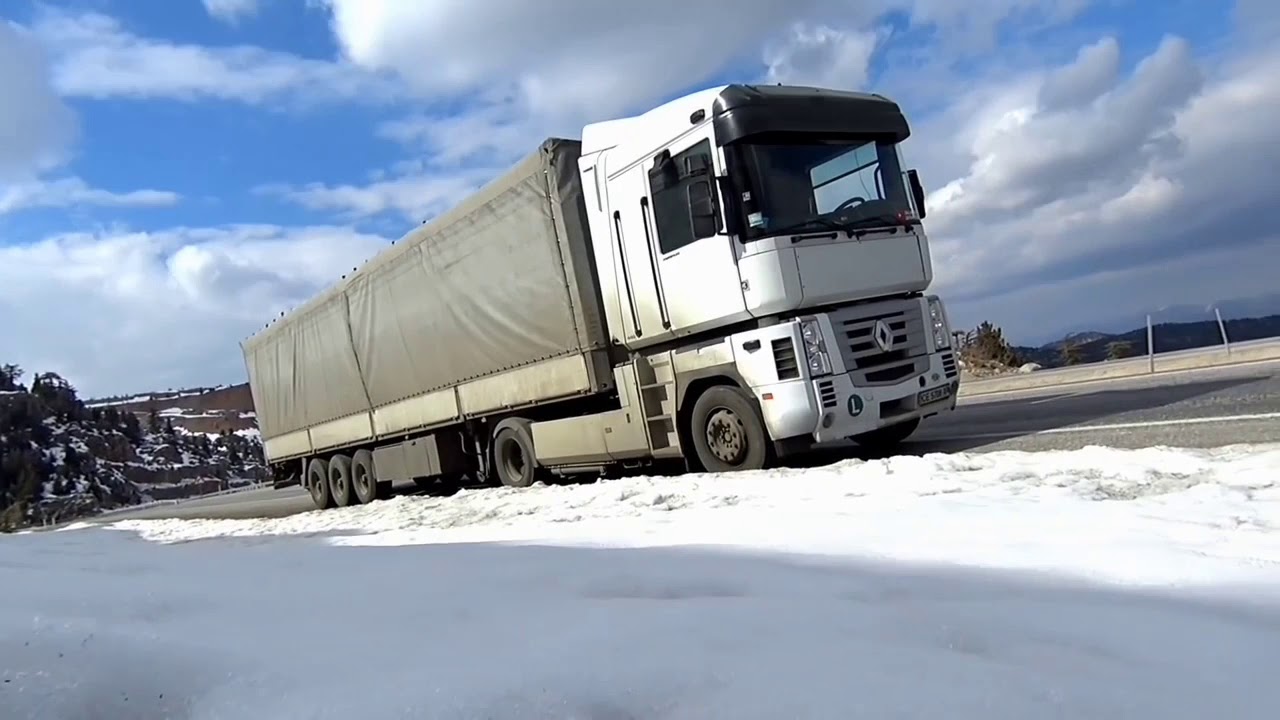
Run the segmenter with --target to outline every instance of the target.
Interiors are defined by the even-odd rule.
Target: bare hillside
[[[85,404],[91,408],[113,407],[120,412],[132,412],[145,421],[153,414],[181,429],[194,433],[236,433],[256,430],[256,418],[249,386],[245,383],[236,385],[172,390],[90,400]]]

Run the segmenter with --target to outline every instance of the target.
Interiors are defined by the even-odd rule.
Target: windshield
[[[844,140],[824,142],[807,138],[802,141],[783,144],[747,143],[739,146],[744,185],[743,202],[748,238],[756,238],[776,232],[852,224],[874,226],[878,219],[889,225],[898,213],[911,210],[897,146],[891,142],[872,140]]]

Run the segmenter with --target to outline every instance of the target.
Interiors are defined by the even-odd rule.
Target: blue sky
[[[0,310],[9,318],[0,353],[32,369],[57,368],[94,393],[243,380],[237,342],[279,311],[297,304],[420,220],[447,207],[551,133],[576,136],[583,123],[634,112],[692,89],[728,81],[785,81],[873,89],[901,100],[915,128],[907,159],[922,170],[930,196],[936,280],[961,325],[992,319],[1016,339],[1042,341],[1066,330],[1172,303],[1203,303],[1271,290],[1267,266],[1278,259],[1275,209],[1252,188],[1275,182],[1277,131],[1247,117],[1280,109],[1274,78],[1280,55],[1264,41],[1280,13],[1265,2],[1094,0],[805,0],[789,4],[743,0],[728,18],[714,1],[660,0],[606,4],[567,0],[539,5],[499,0],[482,9],[436,0],[75,0],[60,3],[11,0],[0,9],[0,61],[0,88],[9,98],[0,111]]]

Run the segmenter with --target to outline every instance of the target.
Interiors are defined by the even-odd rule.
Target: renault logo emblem
[[[892,350],[894,339],[892,332],[887,323],[883,320],[877,320],[874,326],[872,335],[874,341],[881,351],[888,352]]]

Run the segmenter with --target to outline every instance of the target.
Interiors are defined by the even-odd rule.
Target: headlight
[[[951,336],[944,308],[941,300],[936,297],[929,297],[928,305],[935,349],[940,350],[949,348],[951,344]]]
[[[811,376],[816,377],[832,373],[831,361],[822,336],[821,329],[817,320],[803,320],[800,324],[800,329],[806,357],[806,362]]]

